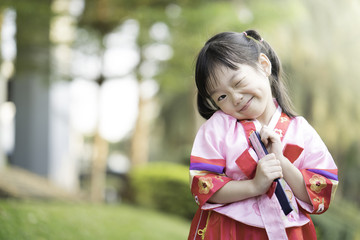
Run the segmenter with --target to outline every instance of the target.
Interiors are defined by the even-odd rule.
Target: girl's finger
[[[261,130],[260,129],[260,133],[261,141],[266,145],[264,146],[268,145],[269,130],[267,126],[263,126]]]
[[[268,127],[269,126],[263,126],[260,132],[261,139],[265,145],[268,145],[269,141],[272,143],[278,141],[280,141],[279,135]]]

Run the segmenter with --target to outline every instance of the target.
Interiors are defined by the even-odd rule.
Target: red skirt
[[[187,240],[240,240],[244,239],[249,240],[263,240],[268,239],[265,229],[251,226],[244,224],[226,216],[211,210],[204,210],[198,209],[192,221],[189,235]],[[315,229],[310,217],[310,222],[304,226],[287,228],[286,231],[289,240],[313,240],[317,239]]]

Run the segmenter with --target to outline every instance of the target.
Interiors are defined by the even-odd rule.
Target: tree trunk
[[[148,162],[149,154],[149,135],[150,121],[151,117],[149,113],[151,104],[151,99],[145,99],[140,96],[139,99],[138,115],[135,127],[131,144],[131,150],[130,157],[132,162],[132,166],[138,166],[146,164]]]
[[[94,151],[92,163],[91,182],[91,201],[97,203],[102,203],[104,200],[105,189],[106,183],[106,161],[108,153],[108,144],[105,139],[102,138],[98,132],[97,132],[94,138],[94,145],[93,147]]]

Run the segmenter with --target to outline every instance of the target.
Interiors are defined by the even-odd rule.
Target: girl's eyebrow
[[[230,78],[226,81],[231,84],[233,80],[238,74],[238,72],[236,71],[234,71]],[[211,96],[217,92],[216,88],[211,91],[209,91],[209,95]],[[217,85],[216,83],[215,86]]]
[[[235,71],[231,77],[230,77],[229,81],[230,83],[233,82],[234,78],[239,74],[236,72]]]

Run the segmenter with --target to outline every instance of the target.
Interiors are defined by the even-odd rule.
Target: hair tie
[[[242,33],[246,36],[244,37],[248,37],[248,35],[246,31],[245,31]],[[256,40],[259,41],[261,43],[263,43],[264,39],[263,40],[262,36],[260,40]],[[255,40],[254,37],[253,39]],[[251,36],[250,38],[252,38]]]

